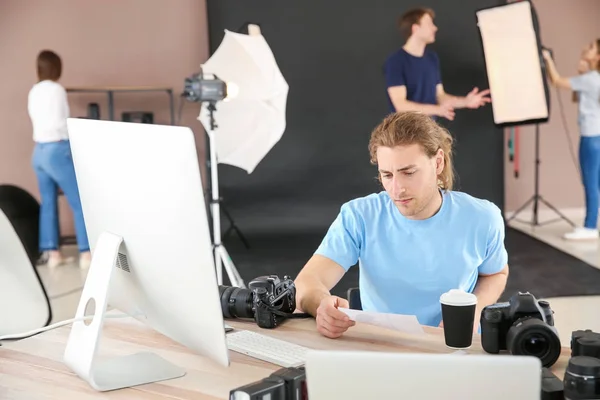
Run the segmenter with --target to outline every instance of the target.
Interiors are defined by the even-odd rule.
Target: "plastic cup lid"
[[[465,291],[458,289],[453,289],[445,293],[440,296],[440,302],[449,305],[456,305],[461,306],[477,304],[477,298],[474,294],[465,292]]]

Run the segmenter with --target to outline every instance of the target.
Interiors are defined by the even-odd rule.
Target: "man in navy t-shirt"
[[[388,104],[391,112],[402,111],[419,111],[434,117],[443,117],[450,120],[454,120],[454,110],[460,108],[467,108],[476,109],[491,101],[488,96],[489,90],[479,91],[477,87],[464,97],[458,97],[445,93],[441,79],[439,58],[436,53],[425,47],[435,41],[435,36],[437,29],[433,21],[435,16],[433,10],[425,8],[418,8],[406,12],[399,20],[400,30],[407,40],[404,46],[396,52],[389,56],[385,63],[384,68],[388,99]]]

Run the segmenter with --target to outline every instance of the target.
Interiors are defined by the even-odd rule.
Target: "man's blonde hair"
[[[431,117],[419,112],[399,112],[391,114],[384,119],[372,132],[369,144],[369,150],[372,164],[377,164],[377,148],[382,147],[394,147],[415,144],[419,144],[429,158],[434,157],[440,148],[444,151],[444,168],[438,176],[438,186],[444,190],[453,190],[454,176],[452,153],[453,138],[447,130],[435,122]]]

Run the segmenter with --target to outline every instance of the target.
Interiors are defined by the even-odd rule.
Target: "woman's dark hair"
[[[596,41],[597,52],[600,56],[600,39],[599,37]],[[596,67],[599,73],[600,71],[600,62],[598,62],[596,66]]]
[[[37,73],[39,81],[48,80],[56,81],[60,78],[62,71],[62,63],[60,58],[55,52],[48,50],[43,50],[38,54],[37,61]]]

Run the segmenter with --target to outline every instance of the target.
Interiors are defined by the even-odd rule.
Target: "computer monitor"
[[[308,398],[312,400],[363,399],[404,399],[419,400],[424,399],[515,400],[539,399],[541,394],[542,365],[538,358],[527,356],[468,354],[391,353],[370,351],[343,351],[313,350],[308,352],[305,366]]]
[[[97,359],[100,336],[108,305],[126,313],[195,352],[213,359],[218,365],[229,366],[229,360],[202,183],[193,131],[188,127],[169,126],[82,119],[67,119],[71,148],[87,232],[92,252],[92,260],[75,318],[83,318],[89,301],[94,303],[95,313],[91,323],[80,321],[73,323],[64,356],[65,363],[95,389],[105,391],[184,376],[186,372],[155,354],[141,353],[104,361]]]

